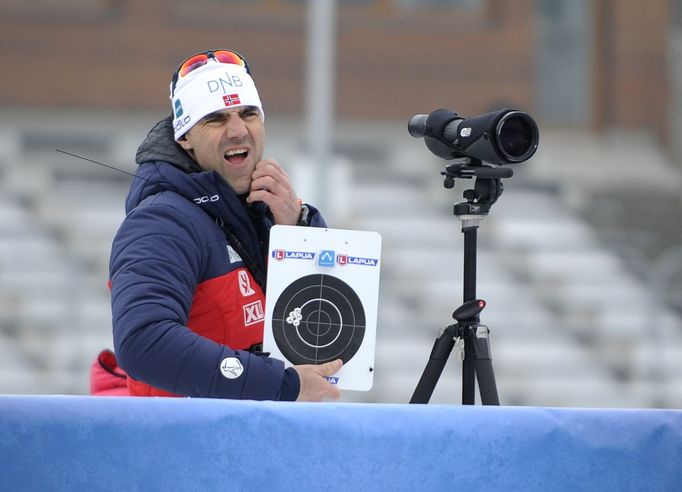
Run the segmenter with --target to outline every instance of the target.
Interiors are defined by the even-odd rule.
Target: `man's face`
[[[210,114],[203,118],[185,134],[186,138],[177,142],[193,156],[201,168],[207,171],[214,170],[223,176],[237,194],[244,194],[250,191],[251,177],[256,164],[262,159],[265,136],[264,124],[258,109],[254,107],[241,107],[243,108],[221,110]]]

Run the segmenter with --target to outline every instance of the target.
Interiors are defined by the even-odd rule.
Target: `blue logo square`
[[[323,266],[335,266],[335,252],[332,250],[323,250],[319,255],[318,265]]]
[[[175,103],[175,117],[178,118],[183,115],[183,111],[184,113],[181,102],[178,98]]]

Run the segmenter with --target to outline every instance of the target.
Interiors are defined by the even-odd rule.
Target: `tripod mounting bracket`
[[[486,203],[473,203],[468,201],[466,202],[459,202],[454,204],[453,210],[455,215],[461,219],[467,216],[473,216],[488,215],[490,211],[492,204]]]
[[[444,186],[449,189],[454,186],[454,180],[458,178],[469,179],[475,178],[490,179],[501,179],[513,176],[513,171],[511,168],[492,165],[485,165],[479,159],[467,158],[448,165],[440,172],[444,177]]]
[[[467,159],[464,161],[451,164],[441,171],[441,175],[445,176],[444,181],[444,188],[449,189],[454,187],[456,178],[475,179],[474,187],[464,191],[465,202],[455,204],[454,212],[455,216],[474,216],[487,215],[491,207],[501,195],[503,191],[502,179],[513,176],[513,171],[505,167],[485,165],[478,159]]]
[[[443,330],[442,335],[453,341],[456,348],[460,339],[463,343],[457,350],[461,352],[459,358],[463,361],[466,351],[471,351],[471,358],[477,360],[492,360],[491,352],[489,342],[490,328],[486,325],[479,323],[477,318],[459,322],[449,325]],[[442,344],[435,344],[430,356],[431,359],[438,360],[446,360],[451,349],[449,345],[446,349]]]

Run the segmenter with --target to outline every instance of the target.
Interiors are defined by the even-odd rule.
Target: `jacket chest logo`
[[[241,257],[239,255],[234,249],[231,245],[227,245],[227,248],[229,260],[231,264],[234,263],[241,262],[243,261]]]
[[[244,325],[247,326],[255,324],[261,321],[265,318],[263,307],[261,300],[256,301],[243,306],[244,320]]]
[[[249,276],[246,270],[238,270],[238,283],[240,291],[242,296],[247,297],[252,295],[256,293],[252,286],[251,287]]]
[[[192,199],[195,203],[200,205],[206,203],[210,203],[218,201],[221,198],[217,195],[214,195],[210,196],[203,196],[195,198]]]

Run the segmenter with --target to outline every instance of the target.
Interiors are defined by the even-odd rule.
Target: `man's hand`
[[[247,202],[261,201],[268,205],[276,224],[289,225],[296,225],[301,209],[297,196],[293,189],[288,176],[279,163],[273,159],[265,159],[257,163],[253,172],[250,193],[246,198]]]
[[[299,395],[296,401],[323,401],[326,397],[335,400],[339,398],[341,393],[337,386],[330,383],[324,378],[332,375],[340,370],[343,365],[341,358],[330,362],[318,365],[298,365],[292,367],[297,371],[300,381],[300,390]]]

